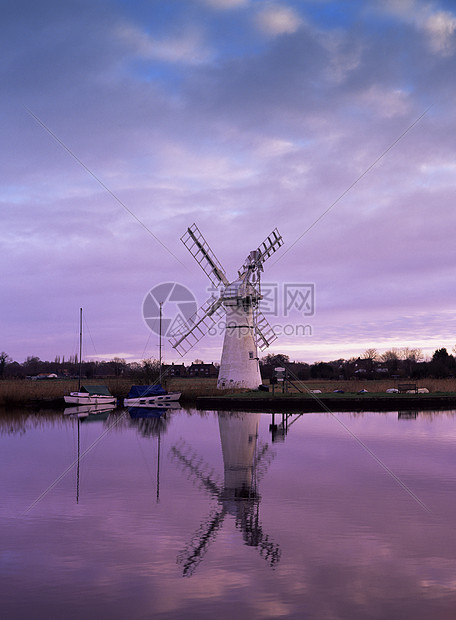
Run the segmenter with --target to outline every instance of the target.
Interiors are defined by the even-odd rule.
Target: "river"
[[[5,413],[0,416],[0,532],[0,609],[3,618],[164,618],[262,619],[267,618],[454,618],[456,613],[456,417],[454,411],[424,412],[277,414],[220,412],[179,409],[133,417],[127,410],[120,409],[86,418],[59,413]]]

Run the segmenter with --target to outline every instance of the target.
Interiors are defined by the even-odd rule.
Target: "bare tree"
[[[399,354],[399,350],[395,348],[386,351],[380,356],[382,361],[387,362],[398,361],[400,356]]]
[[[0,354],[0,378],[3,378],[6,365],[12,362],[12,360],[6,352],[2,351]]]
[[[372,362],[378,360],[379,356],[377,350],[374,348],[369,348],[365,350],[365,352],[361,355],[361,359],[364,359],[369,360]]]
[[[411,349],[407,347],[404,347],[401,351],[401,358],[412,362],[418,362],[422,360],[423,358],[423,354],[421,349],[417,348]]]
[[[160,365],[158,360],[150,358],[146,359],[143,359],[141,363],[143,372],[143,378],[146,383],[151,383],[158,377]]]
[[[111,361],[114,373],[116,377],[120,376],[120,375],[124,374],[127,365],[125,359],[117,357],[114,357]]]

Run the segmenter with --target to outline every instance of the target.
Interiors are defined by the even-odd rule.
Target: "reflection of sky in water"
[[[336,414],[339,419],[432,511],[430,515],[328,414],[304,414],[291,425],[284,440],[271,443],[271,415],[223,416],[194,412],[169,412],[163,424],[122,418],[79,462],[79,500],[76,504],[76,468],[72,468],[28,513],[22,514],[77,457],[77,420],[59,417],[14,416],[0,417],[0,478],[1,508],[0,597],[7,617],[39,617],[60,615],[67,617],[204,617],[239,618],[313,617],[318,618],[450,617],[456,605],[456,544],[454,535],[456,460],[454,456],[456,418],[446,413],[421,413],[414,419],[399,419],[397,413]],[[80,453],[98,439],[116,416],[106,421],[80,424]],[[205,547],[187,578],[183,578],[182,553],[195,550],[200,542]],[[262,543],[280,551],[277,563],[265,562]],[[224,517],[206,541],[207,527],[219,512]],[[193,465],[188,466],[172,452],[176,446]],[[240,482],[246,499],[234,500]],[[157,502],[157,469],[160,446],[159,497]],[[262,449],[267,456],[253,468]]]

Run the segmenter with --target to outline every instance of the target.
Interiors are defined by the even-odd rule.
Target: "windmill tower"
[[[183,356],[198,342],[217,321],[224,321],[225,328],[224,341],[217,385],[218,389],[235,388],[256,389],[261,383],[258,354],[258,349],[265,350],[276,338],[273,329],[259,309],[259,303],[262,298],[260,280],[264,262],[283,245],[283,239],[276,228],[257,249],[250,252],[238,273],[238,278],[230,283],[223,268],[196,225],[194,223],[180,239],[184,244],[219,292],[218,297],[211,296],[187,323],[181,323],[169,338],[171,345]]]

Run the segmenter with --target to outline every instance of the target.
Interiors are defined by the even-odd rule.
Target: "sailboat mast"
[[[159,382],[161,385],[162,381],[162,308],[163,302],[160,302],[159,305],[159,359]]]
[[[78,386],[78,392],[80,391],[81,383],[82,361],[82,314],[83,310],[84,309],[80,308],[80,324],[79,345],[79,365]]]

